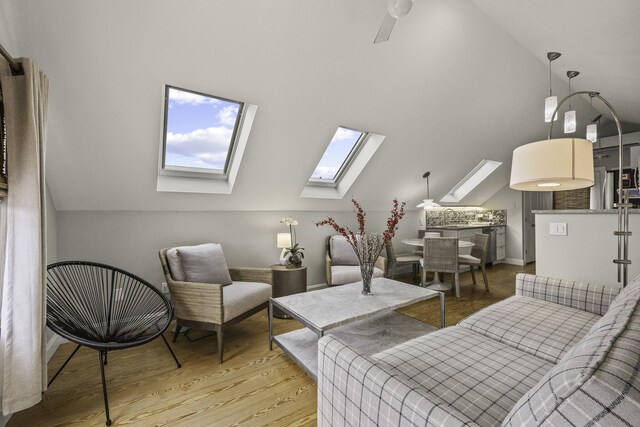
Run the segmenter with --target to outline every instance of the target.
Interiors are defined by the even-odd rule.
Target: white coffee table
[[[372,281],[372,295],[366,297],[360,293],[362,286],[360,282],[327,288],[321,290],[269,299],[269,347],[271,351],[273,341],[315,380],[317,379],[317,340],[327,333],[334,334],[358,351],[366,355],[371,355],[434,330],[433,326],[393,311],[393,310],[436,297],[440,298],[440,319],[441,327],[445,326],[444,294],[439,292],[385,278],[377,278]],[[281,310],[306,327],[273,337],[273,316],[274,308]]]

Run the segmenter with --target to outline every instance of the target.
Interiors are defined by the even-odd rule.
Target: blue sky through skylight
[[[165,166],[173,166],[224,171],[226,161],[239,109],[238,103],[192,93],[174,88],[169,88],[168,101],[168,107],[165,120],[167,120]]]
[[[363,133],[361,132],[341,127],[339,127],[326,150],[312,174],[311,179],[326,180],[330,181],[335,179],[338,172],[343,164],[347,159],[350,153]]]

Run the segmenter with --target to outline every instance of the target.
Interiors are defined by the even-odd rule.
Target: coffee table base
[[[392,311],[363,320],[355,322],[327,331],[327,333],[335,336],[355,350],[367,357],[412,339],[437,330],[436,327],[396,312]],[[306,327],[273,337],[273,341],[299,365],[317,383],[317,371],[318,335]]]

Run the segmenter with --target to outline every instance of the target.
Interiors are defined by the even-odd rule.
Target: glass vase
[[[366,262],[360,264],[360,268],[362,279],[362,292],[361,290],[362,295],[372,295],[371,288],[371,283],[375,266],[375,262]]]

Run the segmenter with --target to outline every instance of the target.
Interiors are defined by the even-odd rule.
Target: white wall
[[[595,283],[618,286],[617,281],[617,267],[612,261],[617,255],[617,239],[612,232],[617,229],[617,217],[616,213],[598,214],[592,213],[586,214],[545,213],[536,215],[536,273],[543,276],[558,277]],[[629,271],[629,280],[640,274],[640,213],[630,214],[630,228],[633,234],[629,239],[629,256],[632,261]],[[566,223],[568,228],[568,236],[550,236],[549,229],[551,222],[556,223]]]
[[[486,209],[507,209],[506,246],[506,262],[518,265],[524,265],[523,248],[522,208],[522,192],[513,190],[506,185],[484,204],[482,207]]]
[[[222,243],[228,266],[262,267],[277,263],[281,250],[276,247],[276,233],[289,231],[279,220],[286,215],[297,219],[300,225],[296,229],[297,239],[305,249],[304,265],[308,267],[308,285],[326,282],[324,270],[325,236],[335,233],[329,227],[316,227],[313,223],[330,215],[341,225],[357,228],[355,216],[352,212],[283,212],[265,211],[205,212],[97,211],[58,211],[58,255],[60,260],[90,260],[117,266],[140,276],[158,286],[164,280],[158,256],[159,249],[168,247],[213,242]],[[417,211],[410,211],[403,219],[394,241],[399,251],[403,250],[400,239],[410,237],[417,237],[418,221]],[[382,231],[389,212],[367,212],[367,231]]]

